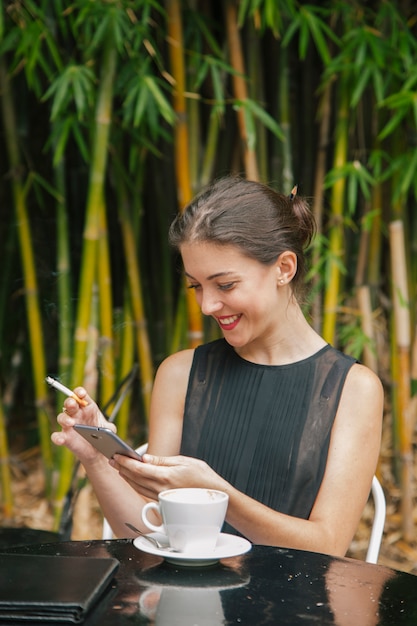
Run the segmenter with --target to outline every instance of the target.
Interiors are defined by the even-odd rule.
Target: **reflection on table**
[[[417,577],[409,574],[351,559],[341,559],[308,552],[254,545],[250,552],[241,556],[225,559],[209,567],[182,567],[166,563],[162,558],[145,553],[135,548],[131,540],[111,540],[113,541],[66,542],[10,548],[6,551],[20,553],[74,555],[90,557],[111,556],[120,560],[120,567],[115,580],[115,589],[86,620],[85,625],[120,626],[127,624],[154,624],[158,626],[184,626],[257,625],[295,625],[310,624],[348,626],[415,626],[417,622]]]

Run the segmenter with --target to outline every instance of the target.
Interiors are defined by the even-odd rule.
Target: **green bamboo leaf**
[[[375,209],[366,212],[361,221],[361,225],[362,229],[366,232],[371,232],[375,220],[379,218],[381,214],[381,210],[379,209]]]
[[[384,82],[383,73],[375,69],[372,75],[373,84],[377,105],[383,100],[385,90],[384,86]]]
[[[90,151],[85,141],[85,138],[81,130],[79,123],[74,119],[72,125],[72,130],[74,137],[77,146],[80,151],[81,156],[87,164],[90,160]]]
[[[107,13],[103,13],[102,19],[97,23],[94,32],[90,45],[87,49],[88,54],[92,54],[94,50],[99,49],[105,46],[106,42],[109,37],[109,31],[113,31],[112,25],[112,19],[109,12],[105,12]]]
[[[55,124],[54,134],[52,138],[52,142],[54,145],[53,164],[56,168],[61,162],[64,155],[67,144],[70,131],[72,124],[71,118],[68,117],[59,122]],[[56,138],[54,141],[54,136]]]
[[[406,164],[407,166],[403,172],[400,180],[396,190],[394,194],[394,200],[398,200],[401,196],[405,196],[408,193],[414,179],[417,175],[417,150],[413,150],[407,154]]]
[[[354,213],[358,198],[357,183],[357,179],[354,175],[350,175],[347,180],[347,206],[349,214],[352,215]]]
[[[351,108],[356,108],[363,95],[364,91],[371,79],[376,68],[370,66],[366,66],[362,68],[359,75],[358,80],[352,93],[351,100]]]
[[[62,75],[53,83],[44,95],[43,100],[46,100],[53,96],[53,102],[51,112],[51,120],[54,121],[58,117],[59,113],[64,107],[64,103],[66,102],[68,90],[68,83]]]
[[[274,118],[267,113],[264,108],[260,106],[257,102],[251,99],[247,99],[244,104],[244,108],[250,110],[252,115],[260,121],[267,128],[279,139],[284,140],[285,136],[281,129],[280,125],[276,122]]]
[[[293,19],[287,27],[284,34],[282,41],[282,46],[284,47],[288,46],[288,45],[299,29],[300,25],[300,21],[299,18],[295,18],[297,19]]]
[[[149,92],[144,88],[139,90],[138,97],[136,100],[136,105],[134,110],[133,119],[133,123],[135,127],[139,126],[145,114],[149,101]]]
[[[403,109],[397,112],[389,121],[378,135],[378,140],[382,140],[389,136],[399,125],[405,116],[407,110]]]
[[[71,64],[56,79],[51,85],[42,98],[43,102],[53,97],[53,102],[51,112],[51,117],[52,121],[56,120],[59,115],[67,114],[67,108],[73,99],[80,120],[91,107],[93,100],[94,73],[88,68]]]
[[[218,114],[224,115],[225,111],[224,89],[221,74],[216,66],[210,65],[210,73],[212,81],[215,102],[214,106]]]
[[[175,125],[175,113],[172,108],[169,102],[165,97],[162,91],[158,86],[156,80],[151,76],[145,76],[144,79],[144,83],[149,90],[159,108],[159,112],[166,121],[171,125]]]
[[[202,58],[200,64],[197,68],[195,79],[193,83],[193,89],[197,92],[205,80],[208,73],[211,68],[207,58]]]
[[[299,42],[299,52],[300,58],[304,60],[306,57],[308,48],[309,40],[310,40],[309,33],[308,24],[303,20],[300,25]]]
[[[371,196],[371,187],[376,184],[376,181],[363,165],[359,163],[358,167],[357,178],[360,187],[363,195],[368,201]]]
[[[370,169],[373,173],[374,180],[380,180],[382,173],[386,171],[390,166],[391,159],[390,155],[386,151],[379,149],[374,149],[371,153],[369,159],[369,165]]]
[[[48,192],[48,194],[52,197],[58,202],[61,198],[61,197],[57,189],[52,186],[47,179],[46,179],[34,170],[31,174],[34,182],[39,185]]]
[[[369,26],[365,26],[364,28],[367,38],[367,42],[373,58],[377,65],[382,69],[386,67],[386,58],[387,46],[382,34],[380,31]]]
[[[323,62],[327,65],[330,61],[331,57],[327,43],[323,35],[323,29],[328,32],[327,25],[315,15],[311,11],[307,11],[305,6],[302,11],[310,30],[313,39],[316,45],[317,50]]]
[[[211,52],[210,56],[214,55],[219,58],[223,57],[223,52],[221,47],[218,41],[215,36],[215,31],[212,24],[210,22],[208,23],[204,16],[198,12],[193,12],[193,19],[195,20],[195,24],[193,21],[193,27],[197,26],[208,46]]]

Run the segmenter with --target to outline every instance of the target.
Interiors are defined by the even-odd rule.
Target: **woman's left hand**
[[[175,488],[196,487],[226,490],[228,483],[209,467],[206,462],[194,458],[179,455],[166,457],[144,454],[143,463],[139,463],[121,455],[117,455],[109,462],[138,494],[153,500],[158,500],[158,494],[162,491]]]

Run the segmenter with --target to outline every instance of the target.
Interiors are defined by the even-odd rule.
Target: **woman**
[[[308,324],[300,308],[300,297],[305,271],[304,251],[315,233],[314,220],[305,202],[296,196],[285,197],[263,184],[227,176],[203,191],[171,225],[170,242],[180,251],[189,287],[194,290],[203,314],[214,318],[225,338],[169,356],[158,369],[152,395],[148,452],[143,463],[117,455],[110,463],[71,428],[76,422],[109,426],[93,401],[82,387],[75,391],[90,403],[83,409],[70,397],[65,402],[65,411],[57,417],[63,431],[52,435],[55,444],[67,446],[83,463],[105,515],[118,536],[126,536],[125,520],[140,526],[140,507],[166,488],[198,486],[225,490],[229,495],[226,531],[240,533],[252,542],[343,555],[349,546],[368,496],[379,453],[383,407],[383,389],[375,373],[329,346]]]

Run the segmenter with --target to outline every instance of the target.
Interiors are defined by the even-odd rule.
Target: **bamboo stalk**
[[[325,179],[331,112],[331,99],[332,85],[329,81],[324,90],[319,109],[320,121],[318,148],[316,162],[314,181],[314,197],[312,209],[317,225],[317,232],[319,236],[315,240],[313,250],[313,267],[317,267],[322,253],[321,237],[323,230],[324,177]],[[313,278],[313,289],[316,293],[312,305],[312,313],[313,325],[316,331],[322,333],[322,301],[321,292],[318,291],[317,287],[320,280],[320,276],[317,272]]]
[[[98,259],[97,267],[99,291],[100,342],[99,352],[100,356],[101,390],[101,395],[100,400],[103,406],[113,396],[115,389],[115,365],[113,331],[113,304],[111,288],[111,276],[107,221],[105,207],[103,202],[100,207],[100,224],[98,248]]]
[[[86,352],[92,293],[92,288],[96,278],[98,246],[100,235],[100,217],[104,199],[103,192],[107,161],[108,141],[111,119],[113,91],[113,83],[115,74],[117,53],[115,46],[109,37],[103,58],[102,71],[102,77],[99,88],[95,118],[94,140],[86,212],[86,220],[84,232],[84,241],[80,281],[74,349],[72,382],[74,386],[83,378],[83,370],[86,358]]]
[[[181,12],[181,4],[179,0],[165,0],[168,23],[169,53],[172,75],[175,82],[175,88],[173,94],[173,107],[177,116],[177,122],[175,128],[175,168],[177,183],[177,193],[181,211],[192,198],[192,190],[190,174],[189,146],[186,103],[185,95],[186,85],[184,61],[183,38]],[[188,289],[186,293],[188,317],[188,339],[189,347],[195,347],[202,343],[203,335],[201,313],[193,293]]]
[[[399,430],[399,440],[402,465],[402,528],[404,539],[409,542],[413,540],[413,501],[412,497],[413,471],[412,438],[412,425],[409,411],[410,395],[410,322],[407,269],[405,254],[403,224],[401,220],[394,220],[389,226],[391,253],[391,266],[393,289],[393,296],[395,331],[399,368],[398,390]]]
[[[25,192],[22,180],[23,167],[20,159],[18,134],[13,99],[6,69],[4,55],[0,59],[0,84],[4,130],[11,174],[11,183],[17,226],[23,273],[24,277],[25,297],[31,355],[36,412],[39,429],[41,451],[46,475],[46,488],[50,492],[50,482],[53,465],[52,453],[50,439],[50,429],[48,417],[46,412],[47,398],[47,393],[45,381],[46,373],[46,362],[44,346],[42,322],[39,305],[37,278],[35,268],[35,262]]]
[[[239,102],[244,103],[248,98],[248,94],[245,76],[245,67],[241,41],[238,30],[238,24],[237,9],[235,0],[226,0],[225,5],[225,16],[227,32],[228,45],[231,65],[235,71],[232,78],[233,82],[235,99]],[[259,180],[259,176],[255,150],[249,146],[248,137],[243,106],[237,107],[237,119],[242,148],[245,173],[247,178],[255,181]]]
[[[380,275],[380,268],[382,240],[382,199],[383,193],[381,184],[377,182],[372,189],[371,210],[374,214],[369,235],[369,247],[367,265],[367,281],[373,288],[379,285],[381,280]]]
[[[109,33],[103,53],[102,66],[102,74],[98,89],[93,138],[92,155],[86,212],[78,301],[74,339],[74,347],[71,380],[71,388],[83,382],[88,355],[87,350],[89,338],[89,329],[92,307],[92,296],[97,274],[97,266],[98,244],[100,233],[100,213],[104,197],[104,183],[107,161],[109,131],[111,119],[113,92],[113,85],[116,68],[117,51],[111,35]],[[55,498],[55,528],[59,527],[62,510],[71,479],[74,460],[72,453],[66,447],[61,454],[59,481],[57,486]]]
[[[258,71],[263,64],[261,45],[261,40],[252,21],[247,24],[247,44],[245,48],[247,52],[247,61],[249,81],[249,92],[252,99],[258,102],[266,102],[265,88],[263,72]],[[256,146],[255,153],[259,171],[258,176],[265,182],[269,182],[268,151],[268,145],[267,132],[265,127],[260,120],[256,120]],[[282,145],[284,145],[288,138],[287,133],[289,129],[289,118],[281,119],[280,125],[284,121],[288,121],[288,126],[281,127],[286,138]],[[284,176],[292,177],[292,169],[290,160],[287,169],[284,163]],[[288,104],[289,93],[287,90],[284,95]],[[288,145],[290,154],[291,141],[290,140]],[[289,192],[294,183],[290,186]],[[283,191],[287,188],[284,186]]]
[[[57,214],[57,288],[59,317],[58,332],[58,344],[59,348],[58,361],[59,379],[65,381],[69,376],[69,372],[71,364],[72,334],[72,327],[73,313],[71,293],[71,279],[69,235],[70,230],[66,202],[66,197],[64,163],[62,160],[54,169],[56,185],[60,195],[56,205]],[[62,403],[62,399],[57,393],[56,398],[56,407],[58,411]]]
[[[370,291],[369,286],[365,285],[357,287],[357,297],[359,308],[361,312],[361,324],[363,332],[370,341],[371,345],[375,345],[375,340],[372,319],[372,309]],[[378,372],[378,364],[375,352],[369,344],[365,344],[363,352],[363,363],[376,373]]]
[[[281,145],[282,159],[282,192],[288,195],[295,184],[292,166],[292,154],[290,100],[289,70],[288,65],[288,51],[286,47],[281,47],[279,61],[279,96],[280,126],[285,138]]]
[[[345,189],[346,183],[345,178],[340,178],[333,184],[331,195],[331,221],[329,239],[329,256],[327,272],[328,278],[324,298],[323,336],[327,342],[334,345],[336,337],[336,324],[341,278],[340,264],[344,257],[344,241],[343,222]],[[346,77],[342,76],[339,88],[335,148],[333,165],[335,169],[342,167],[346,161],[348,145],[349,110],[349,92]]]
[[[200,177],[200,184],[202,187],[207,185],[211,179],[213,175],[216,154],[219,140],[220,128],[220,115],[217,111],[212,110],[209,120],[204,153],[202,161]]]
[[[139,359],[142,393],[146,416],[149,417],[150,403],[154,375],[151,349],[148,334],[143,301],[141,277],[137,260],[138,257],[134,237],[134,231],[125,211],[120,210],[121,226],[130,292],[132,310],[136,331],[135,335],[137,343],[137,350]]]
[[[2,510],[5,519],[11,518],[13,513],[12,475],[11,477],[9,451],[6,420],[1,397],[0,398],[0,466],[1,470],[0,475],[0,480],[2,488]]]
[[[126,289],[126,294],[124,306],[122,314],[123,324],[121,336],[120,347],[119,380],[123,380],[132,370],[134,365],[134,347],[135,343],[134,326],[134,321],[132,316],[130,299]],[[131,403],[131,393],[125,399],[121,405],[117,417],[117,423],[118,433],[121,438],[127,439],[128,433],[129,419]]]

